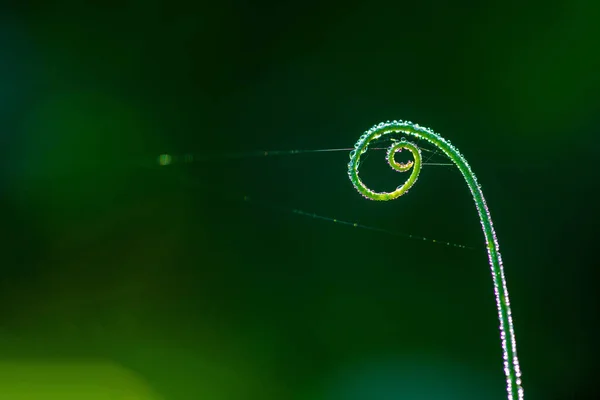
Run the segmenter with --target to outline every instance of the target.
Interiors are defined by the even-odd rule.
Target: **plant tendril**
[[[516,342],[508,292],[499,246],[489,210],[476,177],[463,155],[445,139],[430,129],[411,122],[398,120],[379,124],[366,131],[359,139],[350,153],[350,161],[348,165],[348,173],[351,181],[357,191],[367,199],[381,201],[393,200],[405,194],[413,186],[417,179],[422,165],[420,149],[414,144],[402,139],[393,143],[388,150],[387,155],[388,164],[395,170],[401,172],[407,172],[412,168],[411,174],[405,183],[390,192],[375,192],[368,188],[359,177],[360,156],[367,151],[369,144],[385,136],[408,135],[424,140],[432,144],[449,158],[458,168],[462,174],[470,190],[478,212],[485,239],[489,263],[492,275],[498,315],[501,341],[503,351],[504,371],[506,377],[508,400],[523,400],[524,394],[522,386],[520,365],[517,355]],[[411,151],[414,160],[406,163],[395,162],[394,155],[404,149]]]

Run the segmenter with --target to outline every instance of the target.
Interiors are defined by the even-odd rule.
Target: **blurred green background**
[[[363,2],[171,1],[58,1],[5,3],[0,14],[0,198],[2,214],[0,281],[0,356],[5,370],[17,371],[12,363],[34,365],[0,384],[0,395],[12,382],[36,380],[30,374],[41,361],[54,374],[53,363],[107,362],[133,374],[157,399],[273,399],[322,400],[503,399],[505,387],[491,278],[480,227],[468,190],[457,171],[426,166],[410,194],[388,204],[365,201],[354,190],[346,175],[347,152],[225,159],[221,153],[351,147],[366,128],[389,119],[407,119],[430,127],[452,141],[468,159],[483,186],[503,251],[527,399],[551,400],[597,398],[595,366],[598,358],[596,257],[599,189],[597,136],[600,128],[600,3],[591,0]],[[474,246],[473,251],[400,238],[292,214],[292,208],[392,230]],[[213,155],[210,159],[157,168],[156,159],[160,153]],[[97,387],[115,385],[114,372],[93,374]],[[66,372],[66,386],[84,379]]]

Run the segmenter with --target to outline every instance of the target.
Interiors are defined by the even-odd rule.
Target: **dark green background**
[[[0,356],[14,358],[106,357],[136,372],[166,399],[291,399],[295,400],[504,399],[504,381],[492,286],[480,226],[468,190],[457,171],[426,166],[410,194],[390,203],[369,202],[356,193],[346,175],[347,152],[225,159],[219,155],[233,152],[351,147],[365,129],[385,119],[407,119],[437,130],[464,153],[482,184],[498,232],[513,305],[526,399],[592,399],[598,354],[597,319],[598,134],[600,126],[600,4],[592,0],[362,2],[166,1],[90,1],[17,2],[0,13],[0,204],[2,211],[0,286]],[[405,239],[292,214],[292,208],[396,231],[472,245],[472,251]],[[212,159],[155,168],[160,153],[215,155]],[[244,194],[257,201],[242,202]]]

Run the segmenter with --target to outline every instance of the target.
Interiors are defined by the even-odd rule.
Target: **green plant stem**
[[[406,142],[403,137],[401,143],[406,143],[406,146],[391,145],[406,148],[412,152],[415,159],[412,174],[405,184],[390,192],[376,192],[369,189],[359,178],[360,156],[367,151],[369,144],[386,135],[409,135],[426,141],[434,145],[453,161],[462,174],[470,190],[478,212],[485,239],[492,276],[500,326],[500,332],[508,396],[509,400],[522,400],[524,396],[521,381],[521,372],[517,354],[516,342],[508,292],[499,246],[489,210],[477,179],[468,163],[459,151],[446,140],[430,129],[405,121],[389,121],[375,126],[363,134],[357,142],[354,149],[350,154],[350,161],[348,165],[348,172],[350,179],[358,192],[368,199],[384,201],[394,199],[406,193],[411,186],[416,182],[421,165],[420,153],[414,144]],[[393,155],[390,157],[388,152],[388,162],[393,169]],[[398,150],[389,148],[391,153]]]

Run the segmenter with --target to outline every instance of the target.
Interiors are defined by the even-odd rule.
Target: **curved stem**
[[[386,135],[395,134],[406,134],[429,142],[434,145],[449,157],[461,172],[470,190],[478,212],[485,239],[492,276],[500,326],[500,332],[503,354],[508,396],[509,400],[523,400],[523,390],[521,384],[521,373],[517,353],[516,344],[508,291],[498,242],[489,210],[476,177],[468,163],[461,153],[446,140],[428,128],[423,127],[406,121],[389,121],[375,126],[361,136],[350,155],[350,161],[348,165],[348,174],[355,188],[365,197],[372,200],[392,200],[404,194],[416,180],[420,166],[420,157],[417,161],[416,153],[408,146],[404,146],[412,151],[415,158],[415,163],[413,172],[405,184],[394,191],[379,193],[371,190],[363,184],[358,175],[360,156],[367,150],[369,143]],[[393,159],[388,157],[391,166]]]

